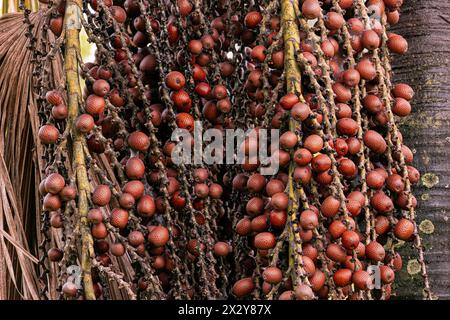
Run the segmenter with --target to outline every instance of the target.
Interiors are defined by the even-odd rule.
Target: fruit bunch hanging
[[[389,26],[398,23],[402,0],[275,0],[271,1],[125,0],[61,0],[47,3],[48,29],[56,37],[52,47],[63,54],[67,81],[58,87],[48,88],[45,76],[37,78],[41,123],[39,138],[45,149],[46,168],[39,190],[42,197],[43,235],[41,267],[42,296],[49,298],[47,290],[52,276],[63,299],[88,299],[390,299],[397,272],[402,268],[402,259],[395,249],[400,241],[415,243],[422,269],[425,297],[431,297],[423,251],[415,220],[416,201],[410,189],[419,179],[419,172],[412,166],[413,153],[403,142],[396,120],[411,113],[412,87],[402,83],[392,83],[391,58],[407,52],[408,44],[402,36],[388,31]],[[176,163],[172,157],[177,143],[170,138],[174,129],[185,129],[192,134],[198,121],[204,130],[213,128],[225,135],[225,129],[280,130],[279,147],[270,154],[279,164],[279,171],[272,175],[262,175],[263,163],[252,157],[250,149],[258,144],[258,139],[250,136],[237,148],[244,151],[245,161],[241,164]],[[96,49],[94,61],[84,62],[79,51],[79,31],[83,28]],[[374,288],[372,270],[379,270],[381,286]],[[37,63],[45,65],[52,61],[42,51]]]

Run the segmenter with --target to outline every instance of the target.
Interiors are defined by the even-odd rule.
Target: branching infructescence
[[[394,249],[395,242],[415,239],[428,299],[431,295],[421,241],[415,222],[415,201],[410,188],[418,179],[418,172],[411,165],[412,153],[403,143],[394,116],[408,116],[413,92],[407,84],[391,84],[390,53],[403,54],[407,47],[403,37],[386,33],[390,22],[385,12],[399,10],[391,1],[345,1],[289,0],[203,2],[196,0],[150,1],[70,0],[64,10],[50,1],[46,28],[55,34],[56,42],[36,45],[29,39],[37,71],[34,75],[39,99],[41,129],[38,137],[45,146],[45,177],[40,187],[44,207],[40,266],[43,296],[47,297],[50,270],[56,271],[64,298],[113,299],[125,295],[131,299],[213,299],[233,297],[239,299],[388,299],[401,259]],[[188,142],[195,138],[194,129],[200,121],[202,134],[213,128],[224,139],[227,128],[248,131],[233,151],[234,161],[243,150],[244,163],[194,163],[195,151],[186,164],[175,161],[177,142],[171,135],[178,129],[186,129]],[[253,157],[251,148],[261,148],[258,133],[266,129],[279,129],[279,149],[274,148],[275,140],[269,140],[270,164]],[[49,63],[60,51],[64,52],[67,84],[49,86]],[[95,61],[83,62],[79,48],[78,31],[84,27],[90,43],[96,44]],[[68,268],[79,263],[85,280],[81,289],[70,280]],[[382,288],[371,289],[371,265],[380,268]],[[279,163],[279,171],[262,176],[264,165]],[[78,74],[84,79],[84,93],[79,89]],[[58,229],[58,241],[54,241],[50,227]],[[31,25],[26,12],[24,22]],[[60,266],[48,268],[55,261]]]

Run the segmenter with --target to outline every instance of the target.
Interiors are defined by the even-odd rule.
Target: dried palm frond
[[[41,240],[40,229],[40,205],[38,192],[36,187],[41,179],[41,174],[44,167],[42,156],[43,148],[36,137],[39,126],[39,120],[36,99],[33,89],[33,73],[32,52],[27,47],[30,39],[26,37],[27,25],[23,23],[23,14],[8,14],[0,18],[0,299],[39,299],[40,283],[38,273],[38,247]],[[53,60],[47,64],[51,71],[50,82],[59,84],[63,75],[61,55],[57,54]],[[46,15],[42,12],[30,14],[30,20],[34,27],[32,33],[39,44]]]

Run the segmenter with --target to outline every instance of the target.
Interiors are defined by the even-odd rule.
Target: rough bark
[[[393,60],[394,83],[403,82],[410,84],[416,92],[413,102],[413,114],[403,121],[401,126],[405,142],[415,153],[414,165],[421,171],[421,182],[414,190],[419,203],[418,208],[417,220],[426,251],[426,257],[432,292],[441,299],[450,299],[450,243],[448,239],[450,228],[450,111],[450,1],[434,0],[409,0],[404,2],[400,22],[392,31],[402,35],[409,41],[409,52],[403,56],[395,56]],[[419,273],[415,273],[413,259],[416,259],[416,252],[406,245],[402,250],[405,254],[403,270],[399,277],[397,293],[399,298],[421,298],[422,280]]]

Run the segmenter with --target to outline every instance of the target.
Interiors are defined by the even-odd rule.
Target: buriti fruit
[[[212,7],[201,1],[181,0],[159,3],[131,0],[90,0],[82,5],[87,23],[81,24],[96,47],[93,62],[79,63],[85,91],[80,95],[74,93],[69,75],[61,82],[44,67],[42,76],[36,77],[39,116],[38,151],[43,168],[38,189],[43,211],[43,238],[53,244],[42,255],[49,262],[80,264],[86,276],[80,289],[68,281],[64,269],[51,268],[49,278],[61,284],[65,299],[117,298],[115,280],[119,281],[121,298],[152,299],[274,299],[287,300],[388,298],[402,261],[389,242],[419,240],[413,211],[417,205],[410,186],[420,181],[420,173],[413,167],[415,151],[407,147],[395,121],[414,112],[414,91],[407,83],[393,83],[389,54],[407,54],[408,46],[406,39],[389,31],[389,26],[398,22],[402,0],[283,1],[274,6],[262,1],[253,3],[216,1]],[[57,36],[62,35],[66,2],[61,2],[45,25]],[[382,292],[370,290],[370,265],[379,265]],[[180,162],[176,152],[183,141],[189,162]],[[73,46],[62,46],[62,51],[68,58]],[[268,174],[263,171],[274,163],[278,169]],[[78,245],[61,247],[61,239]],[[51,58],[45,51],[39,61]],[[50,292],[54,285],[42,283]],[[112,278],[104,282],[105,271]]]

